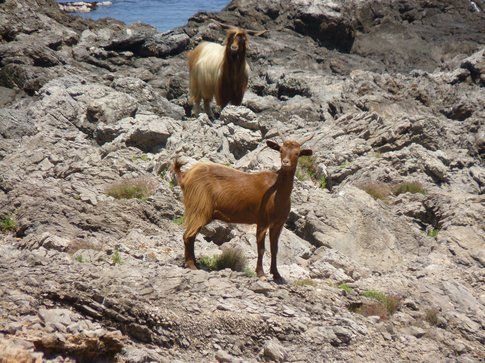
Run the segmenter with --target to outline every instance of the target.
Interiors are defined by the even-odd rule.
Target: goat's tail
[[[172,167],[172,171],[175,176],[176,179],[178,184],[182,187],[183,183],[183,178],[184,174],[181,169],[182,165],[183,165],[180,160],[180,159],[176,157],[173,162]]]

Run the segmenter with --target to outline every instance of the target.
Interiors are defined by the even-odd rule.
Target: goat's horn
[[[315,133],[314,133],[308,137],[305,138],[300,141],[299,142],[300,146],[301,146],[308,141],[312,139],[315,135]]]
[[[261,36],[262,35],[269,31],[270,30],[267,29],[259,31],[253,30],[246,30],[247,33],[255,37]]]
[[[279,136],[282,140],[284,143],[285,141],[285,139],[280,131],[281,130],[277,130],[277,132]]]
[[[258,31],[256,30],[252,30],[246,29],[246,32],[251,35],[256,36],[254,37],[260,36],[269,31],[268,29]],[[235,26],[215,20],[216,19],[211,19],[212,21],[213,22],[224,28],[235,28]]]

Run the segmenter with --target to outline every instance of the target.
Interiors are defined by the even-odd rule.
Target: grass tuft
[[[323,189],[327,189],[327,178],[324,176],[323,175],[320,179],[320,188]]]
[[[185,220],[184,217],[185,216],[179,216],[181,217],[177,217],[172,220],[173,222],[174,223],[178,225],[183,225]]]
[[[376,290],[367,290],[362,293],[362,296],[373,299],[378,301],[383,302],[386,300],[386,295],[383,293]]]
[[[350,294],[353,290],[348,284],[344,283],[338,286],[338,288],[344,291],[348,294]]]
[[[391,193],[391,189],[390,188],[387,184],[379,182],[372,181],[368,181],[368,182],[362,184],[358,186],[358,187],[366,192],[370,195],[376,200],[381,200],[385,202]]]
[[[312,180],[316,179],[316,174],[317,172],[314,158],[311,156],[301,156],[299,159],[297,168],[296,173],[297,178],[302,181],[307,180]]]
[[[84,260],[82,255],[79,255],[75,257],[75,260],[80,263],[83,263],[84,261]]]
[[[123,263],[120,253],[118,249],[115,249],[115,250],[112,256],[112,261],[114,265],[121,264]]]
[[[349,307],[349,310],[356,312],[365,316],[379,316],[381,320],[386,320],[397,311],[401,308],[401,298],[396,295],[387,295],[379,291],[375,290],[366,290],[361,295],[370,299],[374,300],[374,302],[365,302],[357,307],[353,306]]]
[[[344,162],[337,166],[338,171],[339,170],[342,170],[348,167],[352,164],[350,161],[344,161]]]
[[[254,270],[249,267],[245,267],[243,271],[245,276],[248,277],[253,278],[251,277],[256,277],[256,272]]]
[[[430,228],[427,233],[428,236],[434,238],[436,238],[438,236],[439,230],[440,229]]]
[[[245,272],[247,261],[244,255],[242,250],[237,248],[226,248],[220,255],[216,256],[203,256],[198,259],[199,264],[205,268],[210,271],[215,271],[222,270],[228,268],[234,271]]]
[[[425,310],[424,320],[428,322],[429,324],[433,326],[437,326],[439,321],[438,320],[438,313],[439,313],[438,309],[434,308],[430,308],[430,309]]]
[[[397,196],[398,195],[405,193],[420,194],[426,195],[426,191],[421,183],[417,182],[404,182],[397,184],[393,189],[393,194]]]
[[[8,216],[8,215],[0,219],[0,231],[4,233],[9,233],[7,232],[15,231],[17,228],[17,223],[15,219],[11,216]]]
[[[108,186],[105,190],[106,194],[116,199],[131,199],[136,198],[145,201],[154,193],[157,187],[157,184],[155,180],[150,178],[144,177],[139,177],[141,178],[126,179]]]

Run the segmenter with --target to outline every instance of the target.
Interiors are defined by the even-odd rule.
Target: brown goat
[[[294,141],[284,141],[282,145],[270,140],[267,141],[267,146],[280,152],[281,162],[281,167],[277,172],[267,171],[252,173],[241,172],[232,168],[213,163],[198,163],[186,172],[181,172],[181,163],[176,159],[173,165],[173,170],[184,194],[185,216],[185,225],[186,229],[183,237],[185,248],[185,263],[188,268],[197,269],[194,248],[194,243],[196,236],[202,227],[214,220],[219,220],[230,223],[257,224],[257,230],[256,234],[258,254],[256,272],[259,277],[264,276],[262,261],[265,248],[264,243],[266,234],[269,228],[271,256],[271,262],[270,271],[273,275],[275,282],[283,280],[277,269],[277,262],[278,240],[282,229],[290,211],[293,182],[299,156],[308,156],[313,154],[311,149],[301,149],[302,144],[312,138],[312,136],[300,142]]]

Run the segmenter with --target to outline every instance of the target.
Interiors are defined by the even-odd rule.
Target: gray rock
[[[249,109],[243,106],[235,106],[229,105],[223,109],[220,116],[220,120],[227,124],[231,123],[251,130],[259,130],[259,124],[256,118],[256,114]]]
[[[270,361],[281,362],[285,361],[287,357],[286,349],[284,348],[278,340],[274,339],[272,339],[265,344],[263,348],[263,357]]]

